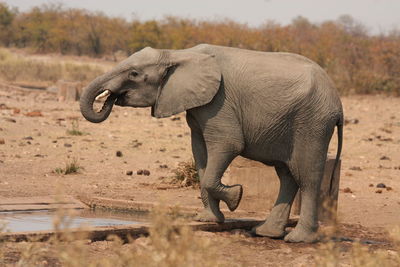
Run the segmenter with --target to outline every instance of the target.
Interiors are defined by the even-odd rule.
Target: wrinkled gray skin
[[[187,122],[191,129],[192,148],[196,166],[200,176],[202,201],[205,209],[196,217],[201,221],[224,222],[224,215],[220,212],[219,204],[222,199],[232,212],[239,204],[242,194],[242,185],[227,186],[221,183],[221,177],[232,160],[238,155],[270,165],[274,166],[280,180],[280,191],[274,207],[265,222],[253,229],[256,234],[276,238],[282,237],[289,242],[313,242],[317,240],[317,208],[318,196],[329,143],[335,127],[338,126],[339,145],[337,159],[340,157],[343,117],[341,102],[333,84],[325,72],[315,63],[301,56],[288,53],[267,53],[204,44],[185,50],[160,50],[146,48],[134,54],[119,64],[111,71],[95,79],[83,93],[80,104],[83,116],[91,122],[100,122],[106,119],[111,111],[113,103],[120,106],[143,107],[152,107],[152,116],[159,118],[170,116],[186,110]],[[285,236],[285,229],[294,197],[299,188],[302,195],[300,219],[295,229]],[[110,90],[111,94],[108,98],[101,112],[95,112],[92,107],[95,97],[106,90]]]

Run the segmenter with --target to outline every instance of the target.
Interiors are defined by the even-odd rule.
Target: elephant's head
[[[109,72],[98,77],[89,84],[82,94],[80,101],[81,112],[86,119],[92,122],[97,123],[104,121],[109,115],[114,104],[121,106],[142,107],[152,107],[152,115],[159,118],[173,115],[188,109],[207,104],[218,91],[221,79],[221,74],[218,66],[213,56],[185,50],[160,50],[149,48],[145,48],[121,62]],[[95,100],[106,99],[100,111],[94,110],[93,105]]]

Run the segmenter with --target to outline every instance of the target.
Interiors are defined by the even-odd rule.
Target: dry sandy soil
[[[198,189],[171,186],[166,178],[174,175],[171,171],[179,162],[191,159],[189,128],[186,124],[184,114],[172,118],[158,119],[151,118],[149,109],[136,109],[115,107],[109,119],[103,123],[94,125],[84,120],[80,115],[78,102],[58,102],[56,95],[45,91],[29,90],[12,90],[0,86],[0,199],[9,197],[38,196],[61,194],[141,201],[161,201],[170,205],[201,206]],[[342,98],[344,106],[346,120],[338,210],[342,234],[349,237],[385,241],[379,245],[371,245],[372,248],[392,249],[392,245],[386,242],[385,230],[400,223],[400,98],[381,96],[349,96]],[[195,233],[211,239],[220,238],[228,241],[217,253],[222,262],[247,266],[283,265],[288,266],[305,266],[312,263],[319,245],[287,244],[280,240],[242,235],[238,237],[233,233]],[[61,175],[54,172],[56,168],[63,168],[74,159],[83,168],[79,174]],[[66,134],[75,119],[79,122],[79,130],[85,133],[82,137]],[[108,249],[105,241],[90,244],[94,255]],[[343,253],[342,258],[346,261],[349,242],[341,242]],[[143,169],[150,170],[150,176],[138,175],[137,171]],[[336,153],[336,134],[331,145],[332,154]],[[378,183],[384,183],[386,188],[376,188]],[[127,175],[126,171],[133,171],[133,175]],[[117,157],[117,150],[123,154]]]

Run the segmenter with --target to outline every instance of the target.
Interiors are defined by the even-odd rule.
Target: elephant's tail
[[[337,127],[338,145],[336,157],[332,173],[330,182],[329,193],[332,194],[334,177],[335,177],[337,169],[340,159],[342,149],[343,141],[343,118],[340,118],[337,123],[336,125]]]

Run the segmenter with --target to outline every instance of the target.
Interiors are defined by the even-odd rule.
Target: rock
[[[176,116],[172,116],[171,119],[171,121],[177,121],[181,120],[181,118]]]
[[[64,143],[64,147],[72,147],[72,144],[66,143]]]
[[[159,151],[161,152],[165,152],[166,150],[166,148],[160,148]]]
[[[379,185],[378,183],[376,187],[379,188],[386,188],[386,185],[383,183],[379,183]]]
[[[345,188],[341,191],[344,193],[353,193],[353,191],[348,187]]]
[[[150,171],[145,169],[141,169],[137,171],[138,176],[139,175],[143,175],[148,176],[150,175]]]
[[[393,190],[392,187],[386,187],[386,190],[389,191]]]
[[[121,151],[116,151],[116,156],[118,157],[122,157],[123,155]]]
[[[5,140],[2,138],[0,138],[0,145],[1,145],[5,144]]]
[[[29,136],[22,138],[24,140],[33,140],[33,137]]]
[[[13,123],[16,123],[16,120],[11,118],[4,118],[5,121]]]
[[[345,119],[345,124],[358,124],[359,122],[360,121],[356,118],[352,119],[354,118],[348,118],[350,119]]]
[[[30,117],[41,117],[43,116],[41,112],[42,111],[36,110],[34,111],[32,111],[25,114],[25,116]]]
[[[10,109],[6,104],[2,103],[0,103],[0,110]]]
[[[379,159],[382,160],[390,160],[390,158],[386,156],[383,156]]]
[[[247,231],[243,229],[234,229],[230,231],[231,234],[232,232],[232,234],[244,237],[252,237],[252,233],[249,231]]]
[[[381,194],[382,192],[382,190],[378,189],[380,190],[376,190],[375,193]]]
[[[164,164],[160,165],[159,164],[159,168],[166,169],[168,168],[168,165]]]
[[[136,148],[142,145],[142,143],[135,139],[135,141],[134,139],[131,143],[132,147]]]
[[[350,170],[358,171],[362,171],[361,167],[357,166],[352,166],[354,167],[350,167]]]
[[[369,184],[369,187],[374,187],[374,184],[370,183],[372,184]]]
[[[126,175],[130,176],[133,175],[133,171],[126,171]]]

